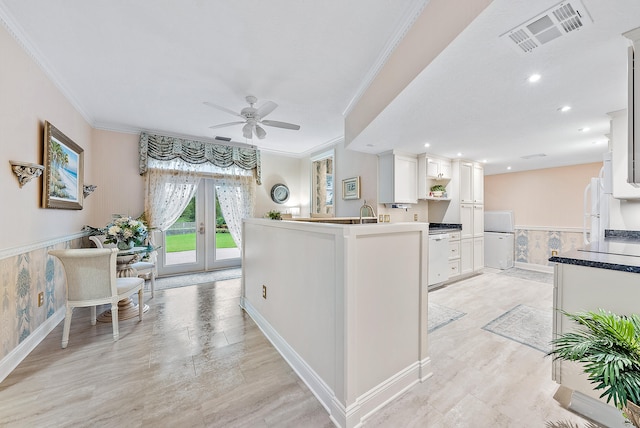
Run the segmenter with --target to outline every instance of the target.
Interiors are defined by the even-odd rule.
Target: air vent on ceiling
[[[523,156],[520,158],[529,160],[530,159],[546,157],[548,155],[541,153],[537,154],[534,154]]]
[[[505,40],[520,53],[530,53],[542,45],[564,35],[579,30],[585,26],[592,24],[592,20],[588,12],[580,0],[571,0],[562,2],[520,25],[504,33],[499,37]]]
[[[215,140],[223,141],[228,142],[232,141],[231,140],[231,138],[227,137],[215,136]]]

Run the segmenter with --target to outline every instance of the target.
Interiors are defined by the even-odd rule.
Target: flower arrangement
[[[103,229],[106,237],[104,243],[115,243],[121,249],[131,248],[135,243],[142,244],[146,238],[148,233],[147,228],[142,221],[128,217],[117,217]]]

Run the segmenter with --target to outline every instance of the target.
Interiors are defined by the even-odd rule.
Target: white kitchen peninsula
[[[243,283],[241,304],[273,344],[323,404],[335,424],[341,427],[354,427],[411,386],[430,377],[431,369],[427,348],[427,271],[428,223],[370,224],[354,225],[248,219],[243,222]]]
[[[605,231],[606,239],[550,258],[555,263],[553,337],[575,329],[576,325],[560,312],[565,311],[570,313],[602,309],[622,315],[638,313],[638,302],[640,298],[640,239],[640,233],[631,231]],[[598,399],[602,391],[594,391],[594,385],[589,382],[580,365],[571,361],[554,360],[552,370],[552,378],[561,385],[556,395],[559,402],[570,409],[608,427],[625,427],[620,411],[611,406]]]

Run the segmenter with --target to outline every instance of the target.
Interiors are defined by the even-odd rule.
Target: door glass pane
[[[216,245],[215,260],[223,260],[236,258],[240,258],[240,251],[237,247],[231,235],[228,230],[227,225],[222,213],[216,191],[215,198],[215,215],[216,213],[215,241]]]
[[[165,264],[168,265],[190,263],[196,263],[196,198],[194,196],[186,207],[182,214],[178,219],[165,233]]]

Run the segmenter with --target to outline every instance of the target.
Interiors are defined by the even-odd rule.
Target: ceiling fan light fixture
[[[246,123],[243,127],[242,130],[243,136],[248,139],[251,139],[252,137],[252,126],[250,123]]]
[[[266,131],[262,128],[260,126],[256,125],[255,128],[255,132],[256,136],[260,139],[264,139],[266,135]]]

